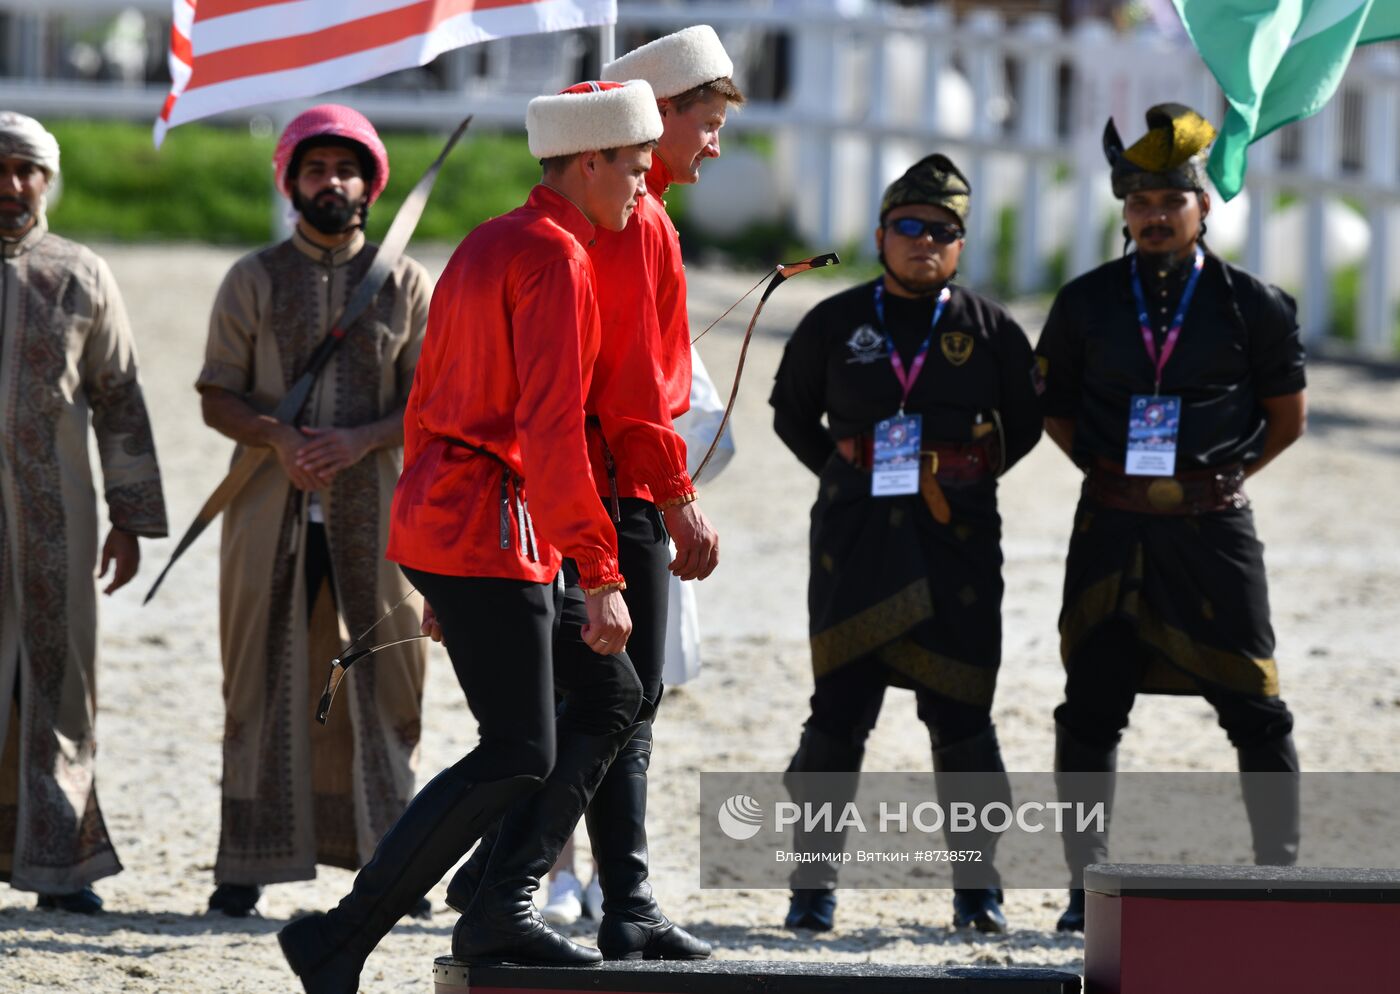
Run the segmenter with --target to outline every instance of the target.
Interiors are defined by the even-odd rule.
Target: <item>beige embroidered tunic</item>
[[[353,868],[362,865],[414,792],[426,649],[422,641],[384,650],[355,664],[340,690],[327,727],[312,717],[331,661],[351,634],[361,635],[412,589],[396,566],[384,559],[392,494],[402,466],[402,448],[373,451],[318,493],[330,552],[334,608],[324,588],[308,626],[305,566],[308,502],[270,455],[223,514],[220,584],[220,624],[226,709],[221,836],[214,877],[219,883],[258,884],[313,878],[317,863]],[[235,264],[221,286],[211,318],[205,365],[196,386],[228,389],[262,412],[274,410],[369,268],[376,249],[360,236],[335,251],[326,251],[295,232],[290,240],[248,255]],[[374,422],[401,407],[408,396],[427,318],[432,285],[421,265],[404,257],[323,372],[303,412],[302,425],[352,427]],[[374,630],[370,645],[417,635],[422,601],[415,595]]]
[[[138,378],[134,342],[120,294],[107,264],[87,248],[48,232],[42,218],[23,239],[3,242],[3,271],[0,275],[0,744],[0,879],[19,889],[59,894],[72,892],[121,869],[99,807],[94,782],[97,640],[96,569],[98,553],[98,518],[88,450],[89,418],[96,440],[110,523],[138,536],[165,536],[166,516],[150,424]]]

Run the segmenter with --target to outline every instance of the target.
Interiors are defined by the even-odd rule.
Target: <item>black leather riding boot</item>
[[[831,735],[809,723],[804,728],[798,749],[789,765],[784,781],[792,800],[798,804],[831,802],[834,811],[839,811],[857,795],[864,748],[845,738]],[[807,928],[823,931],[834,927],[834,892],[838,878],[837,864],[830,861],[798,863],[791,876],[793,896],[784,926],[791,928]],[[800,824],[794,831],[793,851],[805,853],[836,853],[844,850],[845,831],[809,832],[802,830]],[[823,789],[818,797],[805,778],[793,774],[822,774]]]
[[[655,901],[648,879],[648,849],[646,827],[648,772],[653,742],[651,721],[647,721],[621,750],[591,801],[586,817],[592,849],[603,895],[603,914],[598,934],[598,947],[606,960],[635,959],[690,960],[709,958],[711,947],[668,919]]]
[[[1244,803],[1250,824],[1256,865],[1294,865],[1298,857],[1300,837],[1300,782],[1299,763],[1291,733],[1256,746],[1237,750]]]
[[[621,746],[641,727],[638,723],[611,735],[590,735],[560,731],[554,769],[540,790],[505,814],[472,902],[454,929],[452,948],[455,958],[478,962],[506,962],[545,965],[578,965],[601,961],[599,952],[574,943],[544,922],[533,904],[532,895],[558,857]]]
[[[932,750],[938,800],[946,812],[952,812],[951,805],[959,802],[970,804],[979,813],[990,803],[1012,804],[1011,792],[994,726],[990,726],[971,738]],[[1006,931],[1006,921],[1000,907],[1001,895],[1000,878],[995,866],[995,852],[998,834],[979,827],[970,832],[952,832],[950,820],[945,820],[945,837],[950,851],[960,850],[980,853],[980,861],[953,862],[954,909],[953,922],[956,927],[972,926],[983,932],[999,933]]]
[[[351,892],[330,912],[307,915],[285,926],[277,936],[284,955],[308,994],[356,994],[364,961],[390,929],[430,890],[492,822],[519,800],[539,788],[541,781],[536,777],[523,776],[474,784],[456,765],[435,777],[414,797],[402,815],[381,839],[372,858],[357,874]]]
[[[1107,833],[1113,804],[1116,769],[1116,748],[1105,750],[1078,741],[1064,726],[1056,725],[1055,777],[1060,802],[1084,804],[1086,810],[1097,804],[1103,803],[1105,813],[1104,832],[1066,830],[1061,836],[1070,877],[1070,906],[1057,922],[1058,931],[1084,931],[1083,871],[1086,866],[1106,860],[1108,851]],[[1077,826],[1079,817],[1071,810],[1066,823]]]
[[[483,836],[467,861],[462,864],[448,883],[446,897],[446,905],[459,914],[464,914],[469,907],[478,887],[500,830],[499,820]]]

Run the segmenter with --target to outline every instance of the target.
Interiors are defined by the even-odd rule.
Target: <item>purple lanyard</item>
[[[1159,354],[1148,313],[1148,308],[1139,273],[1137,254],[1132,255],[1131,262],[1132,287],[1139,312],[1140,330],[1147,353],[1155,368],[1154,396],[1159,393],[1164,369],[1175,348],[1181,334],[1186,313],[1194,293],[1204,265],[1204,253],[1197,244],[1193,268]]]
[[[874,291],[874,301],[877,318],[885,332],[892,368],[903,390],[899,413],[902,417],[904,410],[904,406],[924,366],[930,347],[933,330],[939,321],[951,294],[950,290],[946,285],[940,293],[932,317],[929,330],[911,367],[906,374],[903,362],[885,325],[883,301],[884,292],[883,279],[876,281]]]

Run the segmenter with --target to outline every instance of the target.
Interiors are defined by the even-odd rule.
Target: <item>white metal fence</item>
[[[622,2],[618,31],[622,40],[697,23],[713,23],[740,64],[741,80],[763,78],[765,95],[731,117],[730,131],[771,134],[774,160],[763,181],[721,188],[728,203],[780,204],[813,248],[850,247],[869,252],[879,195],[885,184],[918,157],[934,149],[948,152],[968,174],[974,193],[963,272],[967,281],[1020,293],[1049,289],[1054,277],[1081,273],[1117,251],[1117,205],[1110,196],[1100,134],[1110,114],[1129,141],[1142,131],[1144,109],[1169,99],[1194,105],[1218,122],[1224,110],[1219,90],[1191,48],[1158,37],[1123,37],[1094,21],[1064,32],[1054,20],[1033,16],[1010,27],[985,11],[957,23],[943,6],[907,9],[855,0],[774,0],[772,4]],[[1349,328],[1356,349],[1370,355],[1395,356],[1400,318],[1400,250],[1394,235],[1400,212],[1400,50],[1386,44],[1360,50],[1338,96],[1318,116],[1284,129],[1251,149],[1247,190],[1228,205],[1217,199],[1210,221],[1212,244],[1299,295],[1304,332],[1313,340]],[[469,109],[486,125],[519,129],[528,97],[584,69],[582,38],[504,40],[447,55],[434,70],[357,88],[349,99],[382,125],[446,127]],[[134,6],[156,19],[169,16],[166,0],[0,0],[0,11],[11,10],[10,71],[26,78],[0,78],[0,105],[42,116],[123,117],[150,121],[164,98],[162,85],[64,81],[32,53],[15,64],[16,36],[26,51],[38,52],[59,11],[99,11]],[[283,121],[301,104],[255,111]]]

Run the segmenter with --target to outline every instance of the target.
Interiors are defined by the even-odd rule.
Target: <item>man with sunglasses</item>
[[[1056,710],[1056,768],[1062,800],[1112,804],[1116,749],[1137,693],[1200,694],[1213,706],[1239,757],[1241,778],[1258,864],[1292,864],[1298,849],[1298,760],[1291,735],[1293,718],[1280,695],[1263,560],[1243,482],[1300,437],[1305,424],[1304,359],[1292,299],[1209,252],[1203,244],[1211,198],[1205,191],[1204,159],[1216,130],[1191,108],[1165,103],[1147,111],[1148,134],[1126,150],[1111,120],[1104,135],[1114,194],[1124,201],[1125,236],[1137,251],[1082,275],[1059,291],[1038,344],[1044,376],[1043,408],[1047,433],[1086,475],[1069,548],[1060,623],[1062,657],[1067,676],[1064,702]],[[1057,925],[1064,932],[1084,929],[1083,867],[1107,857],[1107,836],[1088,832],[1063,837],[1071,881],[1070,905]]]
[[[990,712],[1000,657],[1001,550],[995,479],[1034,447],[1040,435],[1034,359],[1026,335],[1003,307],[952,283],[962,248],[971,188],[950,159],[935,153],[915,164],[885,191],[875,237],[884,275],[822,302],[804,317],[787,345],[771,398],[777,434],[821,482],[812,515],[809,619],[815,690],[788,784],[797,802],[845,804],[853,796],[866,742],[889,685],[913,689],[931,741],[940,802],[1010,800],[1009,789]],[[954,862],[954,925],[995,933],[1005,930],[990,832],[950,835],[949,849],[981,851],[981,862]],[[828,930],[834,922],[836,869],[832,862],[797,863],[787,927]],[[839,833],[799,833],[794,848],[807,854],[838,852],[844,841]],[[822,778],[820,797],[807,773],[852,775]]]

